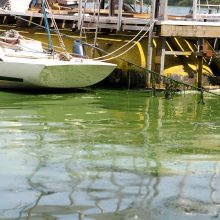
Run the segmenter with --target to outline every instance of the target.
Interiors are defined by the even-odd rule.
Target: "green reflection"
[[[210,203],[217,202],[218,196],[217,183],[220,140],[220,115],[219,111],[220,101],[215,97],[205,97],[206,105],[197,105],[197,95],[178,96],[171,100],[166,100],[162,97],[150,97],[143,91],[94,90],[84,92],[45,94],[23,94],[0,92],[0,162],[0,177],[5,180],[0,184],[0,194],[3,199],[0,203],[0,215],[5,219],[65,219],[69,218],[78,219],[145,219],[146,214],[151,219],[161,219],[162,212],[174,219],[176,215],[183,219],[186,213],[182,213],[183,208],[169,209],[164,212],[167,201],[172,199],[185,207],[185,202],[202,204],[201,199],[210,208]],[[201,218],[209,219],[209,208]],[[183,200],[179,199],[181,194],[188,198]],[[195,189],[200,189],[201,193],[194,193]]]

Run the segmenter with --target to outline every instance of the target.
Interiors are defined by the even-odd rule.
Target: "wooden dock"
[[[170,16],[167,12],[168,0],[157,0],[152,3],[150,13],[144,13],[139,11],[129,12],[123,10],[123,8],[119,8],[111,13],[109,9],[85,8],[82,2],[77,8],[67,9],[62,9],[66,7],[52,7],[53,17],[58,21],[62,21],[64,29],[66,23],[72,24],[72,27],[79,30],[81,25],[84,25],[88,27],[94,27],[120,31],[139,31],[155,20],[155,27],[157,36],[167,37],[172,36],[190,37],[217,38],[220,36],[220,13],[210,13],[208,10],[207,13],[197,11],[200,6],[197,4],[198,0],[194,0],[193,7],[193,13],[183,16]],[[22,12],[16,11],[12,11],[5,9],[0,9],[0,16],[3,17],[8,16],[15,17],[18,21],[20,17],[31,21],[36,18],[43,19],[43,15],[39,8],[31,8],[30,10]],[[119,0],[119,5],[123,5],[123,0]],[[51,14],[48,14],[48,18],[50,18]],[[214,4],[210,6],[214,8]],[[217,4],[216,7],[220,7]]]
[[[147,54],[145,62],[146,64],[146,69],[156,71],[163,75],[166,64],[166,57],[171,56],[182,56],[187,57],[195,55],[195,50],[182,48],[178,42],[178,47],[172,48],[167,40],[173,38],[179,38],[192,39],[196,42],[199,54],[202,54],[205,47],[204,40],[211,39],[218,39],[220,35],[220,13],[218,13],[219,5],[208,5],[208,8],[206,12],[200,10],[201,6],[205,6],[200,4],[198,0],[193,0],[192,11],[188,14],[184,16],[179,16],[169,15],[167,12],[168,4],[168,0],[159,0],[151,1],[150,9],[148,13],[144,13],[142,8],[138,11],[127,11],[122,8],[124,4],[123,0],[118,0],[119,8],[100,8],[100,5],[92,8],[87,8],[84,1],[80,1],[77,7],[67,9],[58,5],[52,5],[52,16],[49,12],[46,16],[50,19],[53,16],[61,28],[69,28],[73,30],[80,31],[83,29],[93,30],[102,30],[118,32],[131,33],[134,35],[141,31],[142,35],[147,33],[148,40],[147,47],[143,49]],[[34,24],[42,25],[45,20],[40,8],[36,7],[25,11],[13,11],[6,9],[0,9],[0,23],[5,23],[13,21],[19,26],[22,22],[30,27]],[[155,38],[158,42],[156,50],[153,41]],[[150,77],[149,75],[147,84],[150,85]],[[114,0],[109,0],[109,5],[111,5]],[[210,14],[210,8],[212,9]],[[213,50],[215,50],[213,45]]]

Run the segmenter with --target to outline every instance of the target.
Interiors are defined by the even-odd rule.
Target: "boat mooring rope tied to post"
[[[141,41],[147,34],[151,29],[152,28],[153,28],[156,21],[156,20],[153,19],[151,23],[150,22],[145,25],[132,39],[125,44],[114,51],[110,53],[107,53],[107,54],[100,57],[94,58],[95,59],[102,61],[107,61],[118,58],[123,55],[129,51]],[[132,43],[133,42],[135,43],[131,45],[133,46],[131,46],[126,50],[119,54],[114,56],[115,57],[111,57],[108,56],[111,56],[119,51],[125,47]],[[141,37],[136,41],[134,40],[146,29],[147,27],[147,29]],[[105,57],[110,57],[108,58],[107,58]],[[103,59],[104,57],[105,59]]]
[[[135,66],[145,70],[147,74],[150,73],[152,77],[152,79],[154,78],[152,81],[152,93],[155,94],[156,94],[155,82],[155,76],[159,78],[163,78],[163,81],[165,85],[165,91],[164,89],[165,98],[169,99],[173,97],[176,92],[178,92],[179,88],[177,87],[182,86],[183,86],[185,92],[185,88],[190,88],[200,92],[200,98],[199,102],[200,104],[204,104],[204,92],[206,93],[220,97],[220,94],[215,93],[210,91],[203,88],[200,88],[196,86],[180,81],[174,79],[160,74],[156,72],[144,69],[144,68],[134,64]]]
[[[137,35],[124,45],[116,50],[110,53],[102,49],[101,49],[95,45],[89,44],[85,42],[81,42],[85,45],[93,48],[101,52],[105,53],[106,54],[102,56],[94,59],[102,59],[111,56],[132,42],[148,27],[148,28],[142,36],[130,47],[124,52],[114,57],[111,57],[104,60],[111,60],[116,58],[121,60],[127,63],[131,66],[134,66],[143,70],[146,74],[150,74],[151,75],[152,87],[152,93],[155,97],[156,95],[156,77],[161,78],[163,78],[163,83],[164,81],[165,88],[164,92],[165,98],[169,99],[173,97],[174,95],[178,90],[178,86],[180,85],[184,87],[184,92],[186,87],[187,88],[191,88],[197,91],[200,91],[200,99],[199,103],[205,104],[204,103],[204,92],[213,95],[220,97],[220,94],[215,93],[204,89],[205,88],[200,88],[174,79],[160,74],[160,73],[155,72],[142,67],[136,64],[130,62],[120,57],[134,47],[140,40],[144,38],[151,28],[153,28],[154,24],[155,24],[156,20],[150,20],[153,22],[147,24],[139,31]],[[65,59],[69,57],[64,56],[66,49],[63,43],[61,35],[62,36],[66,36],[64,37],[73,38],[70,36],[65,34],[61,34],[58,29],[59,28],[55,28],[58,30],[52,30],[50,29],[51,32],[54,32],[58,34],[61,44],[61,49],[62,47],[64,53],[61,53],[61,59],[67,60]],[[14,16],[16,18],[18,18],[29,23],[30,23],[30,21],[22,17],[12,13],[11,11],[4,9],[0,8],[0,10]],[[43,29],[47,28],[43,26],[31,21],[32,24]],[[52,18],[54,16],[51,16],[51,20]]]
[[[149,74],[151,75],[152,87],[152,95],[155,96],[156,96],[157,91],[156,86],[156,77],[159,79],[163,78],[163,80],[161,80],[165,86],[164,93],[166,99],[171,99],[179,90],[179,86],[183,86],[184,87],[183,91],[187,90],[186,89],[186,88],[190,88],[196,91],[199,91],[200,93],[200,99],[198,103],[200,104],[204,104],[204,93],[206,93],[220,97],[220,94],[215,93],[210,91],[203,88],[200,88],[196,86],[180,81],[177,80],[167,76],[162,75],[159,73],[149,70],[138,65],[130,62],[122,58],[118,57],[117,58],[119,59],[127,63],[128,63],[129,66],[134,66],[141,69],[146,73],[144,74]],[[94,48],[96,49],[106,54],[106,55],[109,54],[108,52],[97,47]],[[92,45],[86,45],[89,46],[94,46]],[[111,58],[114,59],[115,59],[115,57]]]

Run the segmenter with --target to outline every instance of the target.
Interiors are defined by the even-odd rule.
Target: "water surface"
[[[15,219],[48,220],[104,220],[139,219],[143,220],[180,219],[209,219],[218,218],[220,195],[219,189],[220,147],[220,98],[213,96],[205,96],[205,105],[198,105],[198,94],[178,95],[172,100],[165,100],[163,96],[153,98],[143,91],[94,90],[90,91],[80,91],[67,93],[39,94],[4,92],[0,92],[0,197],[0,219],[9,220]]]

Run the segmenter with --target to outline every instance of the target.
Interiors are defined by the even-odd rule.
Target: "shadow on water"
[[[64,88],[66,89],[58,88],[39,88],[24,88],[22,89],[1,89],[0,91],[3,92],[14,94],[26,95],[28,94],[33,95],[54,94],[60,94],[77,93],[88,93],[93,91],[92,89],[86,88]]]
[[[219,180],[218,176],[220,154],[218,150],[219,146],[220,115],[219,111],[220,101],[213,97],[207,97],[206,105],[202,107],[197,104],[197,95],[177,96],[172,100],[166,100],[162,97],[149,97],[142,91],[93,90],[92,92],[45,94],[36,95],[30,94],[18,94],[5,92],[0,94],[0,162],[0,178],[5,181],[0,182],[0,219],[63,220],[73,219],[86,220],[117,220],[122,219],[126,220],[197,219],[209,219],[218,218],[219,212]]]

